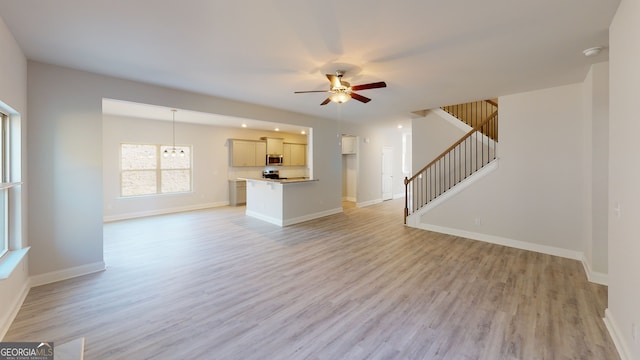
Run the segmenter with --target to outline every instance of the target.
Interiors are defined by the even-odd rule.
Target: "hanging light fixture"
[[[166,157],[165,158],[169,156],[176,157],[178,153],[175,144],[175,114],[177,111],[176,109],[172,109],[173,116],[172,121],[172,127],[173,141],[172,148],[170,149],[165,149],[163,152],[163,157]],[[184,150],[180,150],[179,155],[180,156],[184,158],[185,154]]]

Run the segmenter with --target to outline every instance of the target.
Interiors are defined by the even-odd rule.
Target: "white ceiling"
[[[123,0],[101,1],[73,0],[0,0],[0,15],[29,59],[54,64],[318,116],[356,122],[392,121],[397,122],[409,121],[412,111],[583,81],[590,64],[607,60],[608,27],[620,0],[406,0],[386,1],[378,0],[324,1],[302,0],[248,0],[226,1],[204,0]],[[320,106],[326,93],[294,94],[297,90],[326,90],[329,84],[325,75],[339,69],[348,70],[344,78],[353,85],[381,81],[387,81],[388,88],[361,91],[371,102],[364,104],[353,100],[343,105],[331,104]],[[604,45],[605,51],[594,57],[584,57],[582,49]]]
[[[299,134],[309,134],[309,128],[301,126],[279,123],[269,122],[261,120],[236,117],[225,115],[214,114],[154,105],[137,103],[111,99],[103,99],[102,104],[103,113],[111,115],[141,118],[154,120],[167,121],[174,121],[174,109],[175,111],[175,122],[180,124],[180,122],[236,128],[244,128],[248,129],[274,131]]]

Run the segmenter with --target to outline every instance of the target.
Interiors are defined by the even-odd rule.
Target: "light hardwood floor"
[[[82,337],[86,338],[86,359],[600,359],[618,359],[617,353],[601,319],[607,302],[607,288],[587,282],[580,262],[406,227],[402,225],[402,201],[395,200],[364,208],[347,208],[343,213],[283,228],[244,216],[244,208],[221,208],[105,224],[104,233],[107,271],[32,289],[4,341],[52,341],[61,343]]]

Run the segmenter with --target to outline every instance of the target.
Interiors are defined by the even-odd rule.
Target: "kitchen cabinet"
[[[241,140],[235,139],[230,139],[230,158],[231,166],[238,167],[265,166],[266,162],[266,143],[263,141]]]
[[[267,145],[266,142],[256,142],[255,145],[255,160],[256,166],[265,166],[266,164]]]
[[[307,145],[305,144],[283,143],[283,166],[306,166],[306,151]]]
[[[342,154],[356,154],[357,150],[357,137],[353,136],[342,136]]]
[[[246,204],[246,180],[229,180],[229,206],[236,206]]]
[[[275,138],[266,137],[261,139],[267,140],[266,141],[266,146],[267,154],[274,154],[279,155],[283,154],[284,151],[283,146],[283,139],[281,138],[276,138]]]

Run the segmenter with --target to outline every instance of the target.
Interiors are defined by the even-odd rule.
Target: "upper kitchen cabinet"
[[[256,166],[265,166],[266,164],[267,146],[266,142],[264,142],[260,141],[255,143],[256,148],[255,155],[256,162]]]
[[[342,154],[356,154],[357,150],[357,137],[353,136],[343,135],[342,138]]]
[[[236,139],[229,139],[230,151],[230,165],[236,167],[265,166],[266,162],[267,144],[263,141],[242,140]]]
[[[283,166],[306,166],[306,152],[307,146],[306,144],[284,143],[283,146]]]
[[[284,151],[283,144],[283,140],[282,138],[278,138],[265,137],[260,139],[266,140],[266,146],[267,154],[283,155]]]

